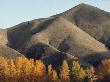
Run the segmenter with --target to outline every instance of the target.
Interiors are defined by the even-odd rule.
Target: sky
[[[25,21],[27,21],[39,18],[43,18],[51,16],[65,11],[81,3],[89,4],[97,7],[103,10],[110,12],[110,0],[0,0],[0,28],[6,28],[11,27]]]

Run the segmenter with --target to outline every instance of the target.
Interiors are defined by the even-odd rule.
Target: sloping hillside
[[[16,54],[17,52],[17,54],[21,53],[22,54],[26,57],[28,58],[41,59],[45,62],[49,64],[50,63],[54,64],[55,62],[56,64],[65,59],[69,61],[70,61],[74,59],[78,59],[80,61],[84,61],[84,62],[92,64],[100,62],[102,59],[110,57],[109,51],[110,37],[110,32],[109,34],[110,28],[110,15],[109,13],[92,6],[85,4],[79,4],[79,5],[72,8],[60,14],[56,15],[46,18],[37,19],[21,23],[15,26],[5,29],[4,30],[0,29],[0,39],[3,41],[0,41],[0,45],[1,45],[4,47],[3,51],[1,50],[2,53],[7,52],[6,54],[14,52]],[[10,56],[11,58],[11,55],[7,55]],[[6,52],[5,50],[6,48]]]
[[[23,23],[19,25],[15,28],[11,28],[8,30],[9,38],[12,38],[8,40],[13,45],[9,46],[17,50],[19,50],[22,54],[26,54],[25,56],[29,58],[40,59],[38,58],[43,58],[45,61],[45,55],[50,57],[50,53],[52,56],[52,54],[64,52],[66,55],[69,54],[73,56],[73,58],[74,60],[74,57],[83,58],[89,55],[89,54],[103,52],[107,52],[108,50],[103,44],[96,40],[87,33],[80,29],[75,25],[62,17],[51,17],[48,19],[43,20],[45,21],[41,21],[41,22],[36,24],[35,22],[37,21],[38,22],[39,20],[32,21]],[[23,43],[20,43],[21,42]]]
[[[107,12],[99,9],[95,7],[85,4],[81,4],[77,5],[76,7],[74,7],[67,11],[58,15],[55,16],[61,16],[65,18],[76,25],[83,30],[89,34],[97,40],[103,43],[109,48],[110,48],[110,13]]]
[[[11,59],[15,59],[17,57],[26,57],[24,55],[15,50],[5,46],[1,46],[0,44],[0,56],[5,57]]]

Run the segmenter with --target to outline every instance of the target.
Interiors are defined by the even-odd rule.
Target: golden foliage
[[[52,82],[58,82],[58,76],[56,71],[54,70],[52,70]]]
[[[93,82],[97,80],[97,75],[94,73],[96,73],[93,67],[91,65],[91,67],[86,69],[86,73],[88,80],[88,82]]]
[[[67,61],[65,60],[64,60],[62,65],[61,68],[61,69],[60,73],[61,71],[60,76],[62,82],[70,82],[69,72],[70,72]]]
[[[58,77],[58,75],[56,71],[52,69],[52,65],[48,65],[48,80],[46,81],[51,82],[59,82],[60,81]]]
[[[72,65],[73,66],[69,67],[67,62],[68,61],[64,60],[62,66],[61,64],[60,73],[59,70],[52,69],[52,65],[48,65],[47,71],[45,66],[41,60],[36,60],[30,59],[19,57],[14,60],[5,58],[4,57],[0,57],[0,82],[83,82],[85,81],[85,77],[87,77],[87,81],[85,82],[93,82],[97,80],[96,72],[95,71],[93,67],[88,68],[85,70],[81,67],[78,61],[74,61],[73,60]],[[99,66],[98,73],[98,74],[102,74],[103,77],[107,75],[110,75],[110,60],[103,60]]]
[[[72,80],[76,82],[82,82],[84,80],[85,76],[85,72],[80,66],[79,62],[77,61],[73,61],[72,63],[71,74]]]
[[[48,82],[52,82],[52,71],[53,73],[52,69],[52,65],[48,65]]]
[[[15,61],[11,59],[12,60],[9,60],[3,57],[0,57],[0,77],[1,75],[0,80],[0,82],[45,82],[46,71],[45,66],[42,61],[38,60],[34,61],[33,59],[27,60],[29,59],[25,58],[18,57]]]
[[[84,79],[86,75],[86,74],[83,68],[80,68],[79,73],[79,81],[82,82]]]
[[[35,65],[34,63],[33,76],[34,77],[36,78],[36,82],[45,82],[46,77],[45,73],[46,75],[46,70],[45,66],[41,60],[36,60]]]
[[[99,71],[101,74],[108,75],[110,74],[110,59],[105,59],[107,60],[102,60],[101,64],[99,66]]]
[[[101,80],[105,80],[109,79],[108,81],[110,81],[110,64],[110,59],[104,59],[106,60],[102,60],[102,61],[98,68],[98,79]]]

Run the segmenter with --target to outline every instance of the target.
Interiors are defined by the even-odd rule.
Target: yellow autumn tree
[[[58,76],[56,71],[54,70],[52,70],[52,82],[58,82]]]
[[[98,80],[102,79],[106,81],[106,80],[109,81],[106,79],[110,79],[110,59],[104,59],[106,60],[102,60],[101,63],[98,68],[98,77],[99,75]]]
[[[79,73],[79,82],[81,82],[85,79],[86,75],[85,70],[82,68],[80,68]]]
[[[110,59],[105,59],[107,60],[102,60],[102,61],[98,68],[99,72],[104,75],[109,75],[110,73]]]
[[[45,66],[41,60],[36,60],[34,67],[33,75],[34,73],[33,77],[34,76],[35,79],[36,77],[35,82],[45,82],[46,78],[46,70]]]
[[[47,82],[60,82],[60,79],[58,79],[58,75],[55,69],[54,71],[52,68],[52,65],[48,65],[48,78]]]
[[[85,76],[85,71],[81,68],[79,63],[77,62],[79,61],[73,61],[72,64],[71,73],[71,77],[72,81],[78,82],[82,82],[84,80]]]
[[[9,81],[12,82],[16,82],[17,80],[16,76],[17,72],[15,64],[13,60],[11,59],[12,60],[8,61],[9,69],[9,73],[10,73],[9,77]]]
[[[97,80],[97,75],[94,73],[96,73],[93,67],[92,66],[86,69],[86,73],[88,81],[89,82],[93,82]]]
[[[48,65],[48,82],[52,82],[52,74],[53,70],[52,69],[52,65]]]
[[[70,78],[69,75],[70,77],[69,72],[70,72],[67,61],[65,60],[64,59],[62,66],[61,67],[60,76],[61,82],[70,82]]]
[[[26,58],[24,58],[22,67],[21,71],[22,69],[22,74],[23,78],[21,79],[24,79],[24,82],[27,82],[31,80],[31,73],[33,69],[33,65],[30,60],[29,60]]]
[[[23,72],[22,68],[24,64],[25,66],[24,62],[24,58],[20,57],[17,57],[15,61],[16,71],[17,71],[16,78],[18,82],[21,81],[22,82],[24,75],[21,73],[23,73],[22,70]]]

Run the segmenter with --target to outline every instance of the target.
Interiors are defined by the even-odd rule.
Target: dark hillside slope
[[[29,21],[21,23],[17,25],[7,29],[8,42],[8,46],[17,50],[20,50],[18,49],[22,48],[22,46],[28,38],[29,38],[33,35],[35,27],[37,29],[40,27],[38,25],[46,20],[47,19],[37,19],[35,20]]]
[[[76,57],[83,57],[83,56],[86,56],[87,54],[90,54],[95,52],[105,52],[108,51],[106,47],[102,43],[99,42],[73,24],[72,23],[61,17],[50,18],[44,22],[40,23],[40,25],[38,25],[38,26],[34,27],[34,34],[33,31],[31,30],[33,28],[32,25],[31,26],[28,26],[28,24],[27,24],[27,27],[25,26],[24,27],[21,27],[22,25],[24,25],[25,23],[22,24],[22,25],[20,25],[20,27],[17,28],[15,28],[15,30],[13,30],[18,32],[14,32],[12,31],[13,29],[11,30],[11,29],[9,29],[10,34],[12,33],[13,34],[13,33],[18,33],[18,34],[14,34],[15,37],[13,39],[17,40],[17,41],[15,41],[11,39],[13,41],[13,43],[16,43],[16,45],[13,45],[13,48],[15,48],[16,49],[17,41],[19,42],[22,42],[23,39],[25,40],[23,41],[24,43],[21,45],[18,43],[18,45],[19,45],[17,48],[18,49],[24,54],[28,54],[29,57],[31,57],[31,56],[29,56],[29,55],[31,55],[31,54],[34,55],[32,56],[34,58],[35,57],[36,59],[37,55],[38,55],[38,58],[41,57],[42,54],[46,54],[47,52],[50,53],[50,50],[51,52],[54,52],[54,51],[52,51],[53,50],[52,47],[55,49],[65,53],[64,52],[76,56]],[[47,48],[45,49],[45,48],[43,48],[44,45],[46,46],[46,45],[49,46],[49,50],[47,50]],[[21,46],[22,48],[19,49],[19,46]],[[22,32],[19,31],[18,29],[20,29]],[[28,37],[26,38],[26,36],[25,35],[27,35]],[[9,37],[13,37],[13,35]],[[19,39],[18,41],[17,39]],[[51,48],[50,46],[52,46]]]

